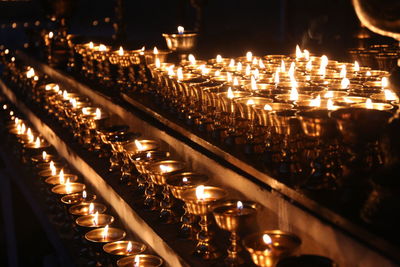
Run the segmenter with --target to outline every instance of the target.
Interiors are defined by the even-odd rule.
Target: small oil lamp
[[[81,202],[81,203],[74,205],[69,208],[69,213],[73,215],[80,216],[93,214],[98,213],[104,213],[107,209],[107,208],[104,204],[95,202],[89,202],[91,203],[85,202]]]
[[[191,172],[183,172],[176,174],[172,175],[166,178],[166,183],[172,194],[176,198],[182,200],[182,194],[185,190],[197,187],[197,186],[205,183],[208,181],[208,177],[202,174]],[[193,225],[195,222],[195,216],[189,213],[187,209],[186,204],[183,205],[184,210],[184,214],[182,215],[180,220],[181,224],[180,231],[180,236],[190,239],[195,239],[197,231],[196,227]]]
[[[108,243],[103,246],[103,250],[107,253],[114,256],[130,256],[139,254],[144,252],[147,248],[145,244],[139,242],[124,240],[123,241],[119,241]]]
[[[35,163],[46,163],[51,161],[52,160],[57,159],[54,155],[47,153],[45,150],[40,153],[31,157],[31,161]]]
[[[208,186],[200,185],[195,188],[185,190],[182,194],[182,198],[186,205],[189,213],[202,217],[199,223],[201,229],[197,235],[197,240],[198,242],[195,249],[194,254],[200,256],[205,259],[213,259],[218,258],[220,254],[214,244],[212,235],[209,228],[211,222],[208,217],[208,214],[212,211],[211,206],[212,205],[226,197],[226,191],[221,188],[213,186]]]
[[[178,26],[178,32],[174,33],[166,33],[162,34],[166,41],[167,45],[170,50],[175,51],[182,54],[182,59],[186,59],[186,54],[182,53],[187,53],[189,52],[195,47],[198,35],[198,33],[185,31],[184,27],[180,26]]]
[[[83,191],[78,193],[70,194],[66,195],[61,198],[61,202],[68,205],[74,205],[83,202],[91,202],[95,200],[96,200],[97,196],[95,194],[87,193],[87,191],[85,190]]]
[[[393,103],[397,104],[399,103],[399,99],[396,94],[392,91],[388,89],[384,89],[382,93],[373,94],[369,97],[375,102],[389,103]]]
[[[50,185],[66,184],[66,181],[72,182],[76,182],[78,180],[78,176],[73,174],[68,173],[64,173],[63,168],[59,173],[58,175],[51,176],[46,179],[45,180],[46,183]]]
[[[359,103],[351,105],[351,107],[360,108],[370,109],[379,110],[384,110],[389,111],[394,109],[394,106],[390,104],[386,103],[380,103],[372,102],[371,99],[367,99],[365,103]]]
[[[228,266],[236,266],[244,263],[243,258],[239,255],[242,250],[239,240],[240,240],[238,232],[250,226],[255,223],[255,219],[258,207],[260,206],[257,203],[249,201],[224,201],[224,202],[215,206],[213,212],[214,217],[217,224],[221,229],[231,232],[230,240],[231,244],[228,250],[228,255],[225,259],[225,261]]]
[[[73,183],[72,183],[68,181],[66,183],[57,185],[52,188],[51,191],[56,194],[64,195],[76,193],[81,192],[84,190],[85,190],[86,186],[84,184],[75,182]]]
[[[270,230],[259,233],[252,234],[244,238],[243,243],[244,247],[248,250],[254,263],[258,266],[265,267],[274,267],[279,260],[292,254],[301,244],[301,240],[295,235],[291,233],[278,230]]]
[[[139,267],[158,267],[162,266],[163,262],[163,260],[159,257],[154,255],[146,254],[138,254],[133,256],[125,257],[117,261],[117,266],[120,267],[132,267],[130,266]]]
[[[111,227],[107,226],[100,228],[94,229],[90,231],[85,234],[85,238],[89,241],[96,243],[105,243],[114,242],[118,241],[122,239],[126,236],[126,234],[124,230],[117,228]]]
[[[75,220],[76,224],[82,227],[89,228],[93,228],[104,227],[113,223],[114,221],[114,217],[110,215],[106,214],[102,214],[97,211],[95,212],[97,213],[86,215],[84,215],[79,217]]]

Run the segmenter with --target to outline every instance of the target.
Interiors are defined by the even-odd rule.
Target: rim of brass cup
[[[66,189],[67,188],[67,184],[62,184],[56,185],[50,190],[54,193],[62,195],[72,194],[75,193],[82,192],[86,187],[84,184],[75,182],[73,183],[69,183],[69,185],[71,189],[68,193]]]
[[[107,209],[107,208],[104,204],[96,202],[81,202],[81,203],[71,206],[68,210],[70,214],[80,216],[92,214],[94,214],[97,212],[100,214],[105,212]],[[93,205],[93,209],[92,213],[89,213],[89,208],[92,203]]]
[[[49,170],[50,168],[50,164],[51,160],[50,162],[42,163],[38,163],[35,167],[36,169],[43,170]],[[60,170],[64,168],[65,166],[66,168],[66,164],[65,164],[60,161],[54,161],[53,159],[54,166],[57,170],[60,169]]]
[[[142,140],[137,139],[132,142],[125,144],[124,147],[125,152],[131,157],[136,155],[142,152],[150,151],[153,150],[157,150],[160,146],[159,142],[155,140],[145,139],[140,139]],[[138,147],[137,142],[143,147],[140,148]]]
[[[153,182],[158,185],[165,185],[166,176],[167,177],[181,171],[185,168],[185,163],[181,161],[169,159],[165,160],[157,161],[155,162],[150,164],[149,169],[148,167],[149,173],[149,174]],[[161,166],[167,166],[165,165],[171,166],[172,163],[173,169],[166,171],[161,170]]]
[[[297,115],[299,117],[302,128],[305,135],[311,137],[316,138],[328,138],[326,139],[332,138],[336,135],[337,131],[336,130],[336,126],[335,122],[330,116],[331,111],[324,109],[316,109],[314,110],[310,110],[298,112]]]
[[[388,103],[396,104],[399,104],[399,99],[396,95],[395,99],[387,99],[385,93],[376,93],[378,94],[373,94],[369,97],[375,102]]]
[[[360,103],[364,103],[368,100],[367,99],[366,97],[356,96],[343,96],[345,97],[332,98],[334,105],[343,106],[349,106],[353,104]]]
[[[35,143],[35,142],[26,143],[24,144],[24,148],[28,149],[37,150],[45,149],[51,147],[51,144],[46,141],[47,140],[41,139],[40,138],[41,142],[40,140],[40,145],[38,148]]]
[[[159,257],[154,255],[146,254],[137,254],[137,255],[121,258],[121,259],[117,261],[117,266],[120,267],[128,267],[135,266],[135,260],[139,262],[139,266],[158,267],[163,265],[163,259]],[[139,257],[139,260],[135,259]]]
[[[184,31],[186,32],[180,33],[164,33],[161,35],[165,38],[168,48],[173,51],[184,52],[189,51],[195,47],[197,40],[198,33],[196,32]]]
[[[114,218],[112,215],[99,213],[100,214],[92,214],[84,215],[79,217],[75,220],[76,224],[82,227],[92,228],[103,227],[104,227],[113,223],[114,222]],[[98,220],[96,224],[95,225],[94,220],[95,216],[98,216]]]
[[[45,159],[43,159],[43,157],[42,153],[35,155],[31,157],[31,161],[37,164],[42,163],[46,163],[51,161],[52,160],[59,160],[59,157],[51,154],[47,154]]]
[[[368,109],[382,110],[391,111],[395,108],[394,107],[392,104],[386,103],[381,103],[373,102],[369,105],[371,105],[370,109],[366,103],[362,103],[352,104],[351,107],[361,108]]]
[[[108,243],[103,246],[103,250],[107,253],[116,256],[128,256],[135,255],[139,254],[143,252],[147,249],[146,245],[140,242],[134,241],[124,240],[120,240],[122,241],[119,241]],[[132,247],[130,251],[127,250],[130,241]]]
[[[279,102],[288,103],[294,103],[296,101],[310,100],[312,98],[311,95],[301,94],[299,92],[297,99],[291,99],[291,95],[290,92],[286,94],[279,94],[275,95],[275,99]]]
[[[144,174],[148,173],[148,168],[147,170],[148,165],[149,165],[154,162],[168,159],[170,155],[170,153],[166,151],[152,150],[148,151],[144,151],[132,157],[132,160],[135,165],[136,169],[142,174]]]
[[[100,228],[97,228],[90,231],[85,234],[85,238],[89,241],[96,243],[106,243],[118,241],[126,237],[126,232],[123,230],[118,228],[110,227],[108,229],[108,233],[107,238],[103,238],[102,233],[104,233],[104,227]]]
[[[55,185],[62,184],[62,182],[60,180],[60,175],[58,174],[49,177],[45,179],[45,183],[46,183],[50,185]],[[64,181],[63,183],[68,180],[72,183],[77,181],[78,180],[78,176],[74,174],[66,173],[64,173]]]
[[[281,259],[276,266],[277,267],[311,267],[309,266],[316,267],[338,267],[338,266],[334,261],[329,258],[322,256],[318,255],[306,254],[302,254],[304,255],[292,256],[291,256]]]
[[[301,244],[301,239],[294,234],[289,232],[278,230],[266,230],[268,231],[259,232],[251,234],[247,236],[243,239],[243,244],[244,246],[250,254],[253,261],[257,266],[266,267],[274,267],[279,260],[284,257],[288,256],[294,252]],[[268,245],[264,243],[263,237],[266,233],[272,240],[272,244]],[[281,241],[285,241],[284,245]]]
[[[98,197],[94,194],[88,193],[86,193],[86,198],[83,198],[82,193],[83,192],[79,192],[79,193],[70,194],[62,196],[61,198],[61,202],[68,205],[74,205],[83,202],[93,202]]]
[[[186,190],[191,188],[195,188],[197,186],[205,183],[209,180],[208,176],[203,174],[192,172],[182,172],[180,173],[174,174],[166,178],[166,183],[170,189],[172,194],[175,198],[183,200],[182,199],[182,193]],[[185,182],[182,180],[184,179],[188,180]]]

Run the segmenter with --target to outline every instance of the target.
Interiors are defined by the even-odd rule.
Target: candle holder
[[[83,193],[87,191],[82,191],[82,192],[71,194],[66,195],[61,197],[61,202],[68,205],[74,205],[83,202],[93,202],[98,197],[94,194],[86,193],[85,194]]]
[[[70,207],[68,210],[70,214],[78,216],[88,215],[98,213],[104,213],[107,209],[107,208],[104,204],[100,203],[93,202],[87,203],[89,202],[84,202],[77,204]]]
[[[257,266],[266,267],[274,267],[280,259],[288,256],[294,252],[301,244],[301,240],[295,235],[291,233],[278,230],[271,230],[258,233],[252,234],[244,238],[243,243],[244,246],[250,254],[253,261]]]
[[[65,173],[67,174],[60,174],[52,176],[49,177],[45,179],[45,183],[52,185],[64,184],[67,180],[72,183],[77,181],[78,180],[78,176],[73,174]]]
[[[111,150],[111,146],[108,140],[109,137],[117,134],[123,134],[129,131],[129,126],[125,125],[109,125],[111,126],[107,126],[100,128],[96,129],[98,135],[100,136],[100,140],[102,141],[104,145],[101,150],[99,156],[101,158],[109,156],[110,150]],[[114,158],[110,158],[110,169],[114,169],[116,167],[114,167],[116,163],[112,161],[113,159]]]
[[[204,184],[208,181],[208,177],[205,175],[192,172],[182,172],[177,174],[172,175],[166,178],[166,183],[170,190],[173,196],[178,199],[183,201],[182,195],[185,190],[197,187],[199,185]],[[193,239],[195,240],[198,229],[194,224],[196,221],[196,216],[190,213],[187,208],[185,202],[183,205],[184,212],[180,219],[181,227],[180,225],[179,236],[189,239]]]
[[[151,164],[149,167],[149,176],[151,180],[148,187],[146,191],[146,198],[149,198],[147,203],[149,203],[152,210],[156,210],[161,207],[161,209],[159,217],[162,222],[167,223],[171,223],[175,222],[176,216],[172,210],[173,202],[172,198],[171,198],[169,189],[166,185],[166,180],[169,176],[181,171],[185,168],[185,163],[180,161],[172,160],[163,160]],[[163,199],[159,202],[156,198],[156,188],[154,184],[162,188]],[[160,207],[153,206],[158,204]]]
[[[104,227],[113,223],[114,221],[114,217],[110,215],[98,213],[99,214],[94,214],[84,215],[79,217],[75,220],[76,224],[82,227],[89,228],[93,228]]]
[[[124,150],[124,146],[129,143],[133,142],[136,138],[140,136],[141,135],[137,133],[127,132],[122,132],[124,133],[120,133],[106,136],[107,140],[107,142],[111,145],[113,156],[112,154],[112,159],[110,159],[110,163],[111,163],[109,171],[114,172],[118,170],[121,170]]]
[[[215,206],[213,212],[214,217],[217,224],[220,228],[231,233],[230,239],[230,246],[227,251],[227,256],[224,261],[229,266],[237,266],[244,263],[243,259],[240,255],[242,251],[242,248],[239,241],[240,240],[238,232],[256,223],[255,218],[257,211],[260,207],[257,203],[249,201],[243,201],[245,202],[229,200],[231,201],[225,201],[222,203]]]
[[[130,256],[139,254],[143,252],[147,249],[146,245],[142,243],[133,241],[124,240],[122,241],[118,241],[110,243],[108,243],[103,246],[103,250],[107,253],[114,256]]]
[[[85,234],[85,238],[89,241],[96,243],[106,243],[115,242],[125,238],[126,234],[124,230],[118,228],[110,227],[109,227],[105,226],[107,227],[97,228],[90,231]]]
[[[201,228],[197,235],[197,240],[198,242],[195,249],[194,254],[200,256],[204,259],[209,260],[218,258],[220,254],[214,244],[213,238],[213,234],[209,229],[211,222],[208,217],[209,214],[212,210],[212,205],[226,197],[226,191],[222,188],[211,186],[204,186],[200,185],[195,188],[185,190],[182,194],[182,198],[187,206],[188,211],[192,214],[197,215],[201,217],[199,224]]]
[[[85,184],[73,182],[75,183],[69,183],[61,184],[54,186],[51,190],[52,192],[56,194],[65,195],[82,192],[87,187],[84,185]]]
[[[146,254],[138,254],[133,256],[125,257],[117,261],[117,266],[120,267],[125,267],[136,266],[141,267],[139,266],[154,267],[158,267],[162,266],[163,262],[163,260],[159,257],[154,255]]]
[[[197,41],[198,33],[194,32],[185,32],[181,33],[164,33],[161,35],[165,38],[168,48],[173,51],[178,53],[180,56],[181,60],[183,60],[187,59],[187,53],[188,53],[193,50],[196,45]]]

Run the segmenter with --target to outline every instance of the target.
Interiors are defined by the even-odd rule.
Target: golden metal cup
[[[106,243],[118,241],[124,238],[126,235],[125,231],[121,229],[112,227],[108,227],[107,235],[104,235],[105,229],[107,228],[103,227],[101,228],[97,228],[90,231],[85,234],[85,238],[89,241],[96,243]]]
[[[82,227],[92,228],[103,227],[104,227],[113,223],[114,221],[114,217],[110,215],[106,214],[102,214],[101,213],[97,214],[92,214],[84,215],[79,217],[75,220],[76,224]]]
[[[64,195],[82,192],[86,187],[84,184],[75,182],[73,183],[60,184],[55,186],[51,189],[52,192],[57,194]]]
[[[163,262],[163,260],[159,257],[154,255],[146,254],[138,254],[133,256],[125,257],[117,261],[117,266],[120,267],[129,267],[138,265],[136,266],[140,267],[143,266],[150,267],[157,267],[162,266]]]
[[[124,240],[120,241],[119,241],[108,243],[103,246],[103,250],[107,253],[111,255],[118,256],[130,256],[139,254],[144,252],[147,248],[148,247],[144,244],[139,242]],[[129,243],[131,244],[131,248],[129,248]]]
[[[97,212],[101,214],[102,213],[104,213],[107,209],[107,208],[104,204],[95,202],[83,202],[78,204],[77,204],[70,207],[68,210],[70,214],[80,216],[94,214]],[[93,208],[93,210],[90,210],[91,204]]]

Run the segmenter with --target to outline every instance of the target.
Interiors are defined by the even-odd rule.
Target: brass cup
[[[71,194],[70,194],[62,196],[61,198],[61,202],[68,205],[74,205],[83,202],[93,202],[95,199],[96,201],[97,196],[94,194],[87,193],[86,196],[86,198],[84,198],[82,192],[77,193]]]
[[[259,233],[256,233],[246,236],[243,241],[244,246],[250,254],[253,261],[257,266],[266,267],[274,267],[279,260],[290,255],[300,246],[301,242],[300,238],[295,235],[291,233],[278,230],[270,230]],[[271,238],[272,242],[271,244],[265,244],[263,238],[263,236],[266,234]]]
[[[148,247],[144,244],[139,242],[125,240],[119,241],[108,243],[103,246],[103,250],[107,253],[114,256],[130,256],[139,254],[144,252],[147,248]],[[132,246],[130,250],[128,250],[128,248],[129,242],[130,242]]]
[[[399,104],[399,98],[396,96],[387,98],[385,94],[386,93],[376,93],[378,94],[373,94],[369,97],[375,102],[386,103]]]
[[[50,190],[54,193],[62,195],[66,195],[76,193],[82,192],[87,187],[84,185],[85,184],[73,182],[75,183],[63,184],[56,185]]]
[[[85,215],[79,217],[75,220],[76,224],[82,227],[91,228],[93,228],[104,227],[113,223],[114,221],[114,217],[110,215],[106,214],[100,214],[100,212],[97,216],[98,219],[96,224],[94,220],[96,215],[95,214],[91,214]]]
[[[121,229],[112,227],[108,227],[108,235],[104,237],[102,234],[104,233],[105,228],[97,228],[90,231],[85,234],[85,238],[89,241],[96,243],[106,243],[118,241],[124,238],[126,235],[125,231]]]
[[[92,203],[87,202],[83,202],[72,206],[68,209],[69,213],[73,215],[80,216],[94,214],[97,212],[101,214],[102,213],[104,213],[107,209],[107,208],[104,204],[95,202],[90,202]],[[92,205],[93,203],[93,210],[91,214],[89,208],[91,203]]]
[[[31,157],[31,161],[36,164],[43,163],[47,163],[51,161],[52,160],[57,160],[60,158],[51,154],[47,154],[45,158],[44,159],[42,153],[35,155]]]
[[[213,210],[213,214],[216,222],[218,226],[222,229],[231,233],[230,240],[230,246],[227,251],[228,256],[224,259],[228,266],[236,266],[244,263],[243,258],[239,255],[242,250],[239,240],[240,240],[239,233],[242,230],[249,227],[256,222],[255,221],[256,214],[259,207],[257,203],[249,201],[245,201],[241,202],[243,206],[240,208],[238,208],[238,201],[229,200],[222,203],[216,205]]]
[[[337,132],[336,129],[336,125],[334,120],[330,118],[330,111],[323,109],[317,109],[313,110],[304,111],[297,113],[298,118],[299,117],[302,128],[305,135],[314,138],[320,138],[326,140],[331,140],[335,137]]]
[[[182,194],[182,199],[185,203],[187,207],[188,212],[192,214],[197,215],[201,217],[199,224],[201,228],[197,235],[197,240],[198,242],[195,249],[194,254],[200,256],[205,259],[209,260],[218,258],[220,254],[214,244],[213,239],[213,235],[209,229],[211,222],[208,217],[208,215],[212,210],[212,205],[213,205],[225,198],[227,194],[225,190],[221,188],[213,186],[204,186],[204,194],[207,196],[203,199],[198,199],[196,195],[196,191],[197,187],[185,190]]]
[[[120,267],[128,267],[137,265],[140,266],[157,267],[162,266],[163,262],[163,260],[159,257],[154,255],[146,254],[137,254],[137,255],[121,258],[121,259],[117,261],[117,266]]]
[[[166,183],[172,194],[176,198],[182,200],[182,195],[185,190],[189,189],[194,188],[199,185],[204,184],[208,181],[208,177],[202,174],[191,172],[182,172],[170,176],[166,178]],[[187,209],[186,204],[183,205],[184,213],[180,219],[181,224],[179,233],[182,237],[190,239],[195,239],[198,231],[194,225],[196,218],[194,215],[189,213]]]
[[[372,102],[370,108],[366,103],[362,103],[352,104],[351,107],[359,108],[370,109],[379,110],[384,111],[384,110],[388,111],[392,111],[394,108],[394,106],[388,103],[380,103]]]
[[[302,94],[298,94],[298,98],[296,99],[292,99],[292,95],[291,97],[290,93],[286,93],[288,94],[279,94],[275,96],[275,99],[279,102],[283,103],[287,103],[291,104],[295,102],[296,101],[310,100],[312,98],[311,95]]]
[[[179,34],[175,33],[169,34],[166,33],[162,34],[166,41],[167,45],[170,50],[179,52],[183,52],[185,53],[190,51],[195,47],[197,40],[198,33],[192,32],[184,32],[186,33]]]
[[[68,180],[72,183],[72,182],[76,182],[78,180],[78,176],[77,175],[65,173],[64,176],[64,182],[60,181],[60,175],[57,175],[51,176],[45,179],[45,183],[49,184],[50,185],[57,185],[63,183]]]
[[[173,205],[173,201],[171,198],[169,189],[166,184],[166,180],[169,176],[177,173],[181,171],[185,168],[185,163],[180,161],[172,160],[164,160],[152,163],[149,167],[149,176],[152,183],[150,184],[148,189],[153,190],[152,194],[150,194],[151,200],[153,203],[157,203],[158,201],[155,194],[156,189],[153,184],[163,187],[162,195],[163,193],[163,199],[160,201],[159,206],[161,209],[160,214],[160,218],[163,222],[168,223],[172,223],[176,221],[176,216],[172,209]],[[157,207],[154,208],[157,209]]]

